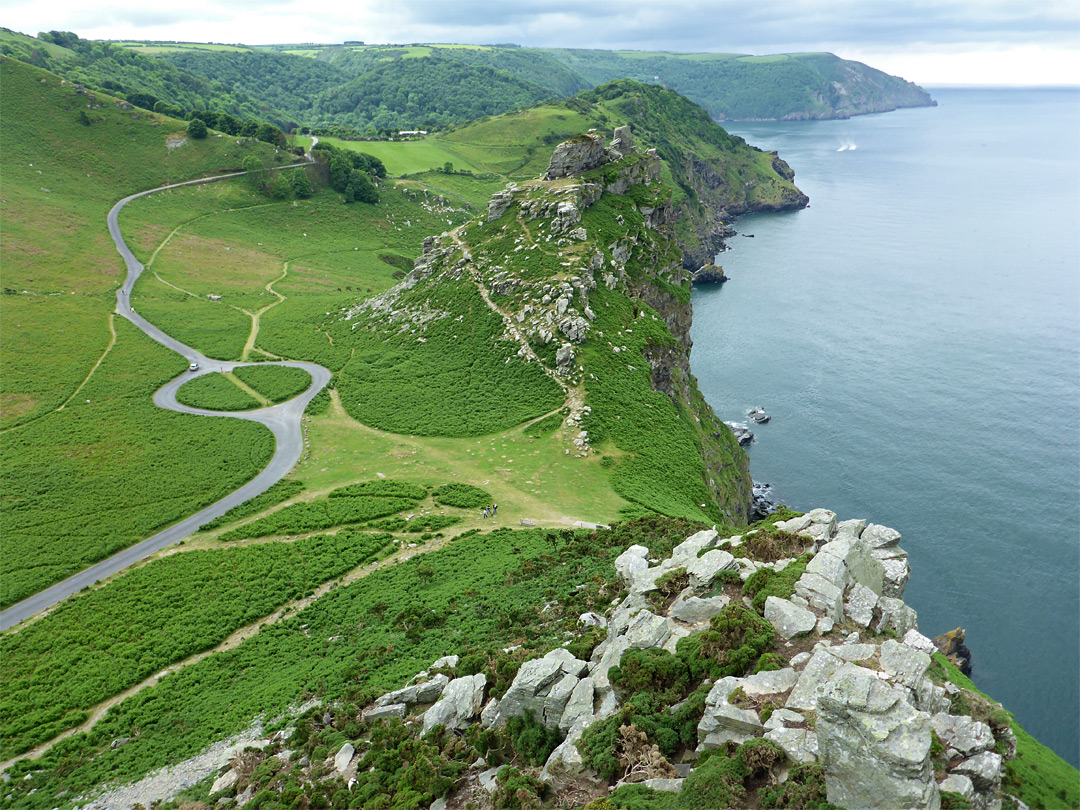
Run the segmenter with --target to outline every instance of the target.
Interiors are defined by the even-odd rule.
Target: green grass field
[[[6,433],[0,447],[0,472],[3,484],[0,506],[3,534],[0,558],[0,604],[7,606],[126,547],[213,502],[253,477],[270,459],[275,444],[269,429],[254,423],[189,416],[159,409],[152,404],[151,395],[161,384],[186,370],[186,362],[141,333],[123,319],[117,319],[117,343],[80,393],[78,400],[60,411]]]
[[[456,150],[452,151],[441,144],[437,138],[429,137],[420,140],[398,141],[347,141],[329,137],[320,137],[320,141],[343,148],[372,155],[382,160],[389,174],[397,176],[417,173],[443,167],[448,161],[457,169],[463,169],[476,172],[483,171],[480,167],[472,163]]]

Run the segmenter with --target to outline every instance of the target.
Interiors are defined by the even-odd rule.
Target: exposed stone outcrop
[[[817,733],[821,759],[825,769],[829,801],[840,806],[887,810],[934,810],[941,805],[930,757],[932,737],[929,717],[908,704],[899,690],[882,682],[874,671],[846,663],[829,681],[818,703]]]

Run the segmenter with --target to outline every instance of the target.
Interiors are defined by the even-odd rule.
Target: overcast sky
[[[85,38],[182,40],[254,44],[359,40],[371,43],[428,42],[483,43],[511,42],[530,46],[755,53],[826,51],[863,62],[921,84],[1080,84],[1080,3],[1075,0],[389,0],[347,0],[341,3],[316,3],[309,0],[186,0],[160,5],[142,0],[0,0],[0,25],[32,35],[45,30],[71,30]]]

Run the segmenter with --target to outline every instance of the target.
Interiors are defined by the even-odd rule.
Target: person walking
[[[492,509],[493,514],[496,515],[497,515],[497,504],[493,504]]]

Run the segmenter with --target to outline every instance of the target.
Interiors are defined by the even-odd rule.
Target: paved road
[[[192,534],[201,525],[259,494],[284,477],[298,461],[303,449],[301,418],[308,403],[329,382],[331,374],[326,368],[312,363],[289,361],[262,363],[256,365],[281,365],[305,369],[312,375],[313,383],[302,395],[279,405],[241,413],[216,412],[182,405],[175,398],[176,390],[190,379],[219,370],[230,371],[239,366],[256,364],[213,360],[169,336],[132,310],[129,301],[132,288],[144,268],[131,252],[123,238],[118,223],[119,212],[128,202],[146,195],[167,189],[210,182],[243,174],[237,173],[161,187],[131,195],[118,202],[109,212],[107,221],[110,234],[127,267],[127,276],[117,295],[116,313],[131,322],[156,341],[185,357],[189,363],[198,363],[199,371],[186,373],[167,383],[154,394],[153,402],[160,407],[182,413],[249,420],[265,425],[272,431],[276,441],[275,452],[269,464],[250,482],[192,516],[0,612],[0,631],[4,631],[102,579],[109,577]]]

